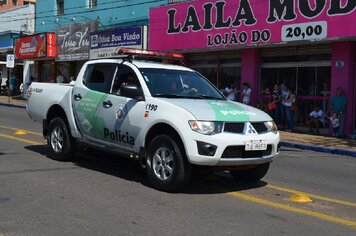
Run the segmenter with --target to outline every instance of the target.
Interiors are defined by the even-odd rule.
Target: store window
[[[218,82],[217,71],[218,62],[217,59],[217,53],[200,53],[198,54],[193,54],[189,55],[189,66],[200,73],[205,77],[212,83],[216,86]]]
[[[39,64],[40,76],[39,81],[42,82],[54,82],[55,78],[55,72],[54,63],[52,62],[40,62]]]
[[[13,6],[17,6],[18,0],[12,0],[12,2]]]
[[[232,83],[233,83],[236,90],[236,93],[235,97],[239,97],[239,95],[241,84],[241,55],[239,51],[227,51],[225,52],[221,52],[219,57],[220,67],[220,71],[219,82],[220,88],[224,88],[228,87]]]
[[[216,86],[220,89],[224,89],[233,82],[237,91],[237,97],[239,90],[240,86],[241,68],[241,55],[239,51],[223,51],[225,52],[203,53],[192,54],[188,56],[189,60],[189,66],[194,69],[200,73]]]
[[[63,15],[64,13],[64,0],[56,0],[56,3],[57,15]]]
[[[305,127],[308,114],[312,111],[314,106],[319,106],[323,111],[327,111],[329,105],[330,95],[331,73],[331,48],[329,44],[320,44],[316,45],[270,48],[261,50],[261,63],[260,90],[260,99],[269,99],[265,92],[268,88],[271,92],[275,84],[281,85],[283,83],[293,92],[297,95],[297,111],[294,115],[294,119],[296,127]],[[324,125],[325,131],[327,133],[327,124]]]

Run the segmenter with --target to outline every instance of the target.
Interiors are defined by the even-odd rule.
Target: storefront
[[[252,105],[257,105],[265,96],[266,89],[271,90],[273,85],[284,83],[297,94],[298,106],[298,111],[295,115],[296,124],[301,126],[305,125],[305,118],[315,105],[319,105],[324,111],[328,109],[330,99],[335,93],[337,87],[342,87],[348,99],[346,111],[345,128],[346,133],[350,134],[356,128],[355,113],[355,89],[356,27],[350,23],[356,20],[356,2],[349,0],[305,1],[269,1],[265,0],[253,2],[245,0],[235,1],[209,1],[199,0],[154,8],[150,10],[150,33],[149,48],[153,50],[178,51],[186,54],[188,65],[200,72],[216,85],[224,87],[233,81],[239,89],[243,81],[249,83],[252,89]]]
[[[91,21],[86,23],[80,24],[72,24],[68,25],[60,26],[56,29],[57,51],[56,59],[55,72],[56,77],[59,75],[63,76],[64,82],[70,82],[70,80],[76,76],[84,63],[89,60],[90,38],[90,33],[96,31],[98,27],[98,21]]]
[[[17,60],[24,60],[24,68],[23,70],[28,72],[24,76],[24,84],[28,83],[30,76],[32,76],[38,81],[50,82],[49,81],[54,72],[54,63],[56,52],[55,48],[56,42],[54,33],[43,33],[39,34],[23,37],[16,39],[14,44],[15,46],[15,55]],[[30,62],[34,60],[34,63]]]

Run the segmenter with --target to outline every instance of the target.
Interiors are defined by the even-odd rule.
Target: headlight
[[[206,135],[212,135],[218,133],[219,133],[222,131],[223,123],[221,122],[202,121],[201,121],[192,120],[188,122],[192,130],[199,133]]]
[[[269,122],[264,122],[265,126],[267,127],[268,131],[275,133],[279,132],[278,131],[277,125],[272,121],[267,121]]]

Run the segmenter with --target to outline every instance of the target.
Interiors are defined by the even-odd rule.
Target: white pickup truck
[[[78,143],[83,143],[92,147],[117,152],[119,155],[137,159],[146,170],[148,178],[153,187],[165,191],[179,191],[189,182],[193,165],[212,167],[227,170],[236,180],[257,181],[265,176],[274,157],[279,151],[279,131],[269,115],[255,108],[227,100],[222,93],[205,78],[195,71],[185,67],[154,62],[135,61],[122,59],[103,59],[88,62],[84,64],[74,84],[32,83],[28,91],[27,112],[32,119],[43,123],[43,135],[47,140],[51,158],[62,161],[70,160]]]

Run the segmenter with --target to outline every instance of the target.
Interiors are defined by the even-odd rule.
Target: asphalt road
[[[0,105],[0,236],[9,235],[237,235],[356,235],[356,158],[284,148],[278,158],[274,161],[268,174],[263,180],[255,184],[248,184],[234,181],[226,172],[219,172],[214,175],[196,175],[184,193],[172,194],[157,191],[149,186],[144,173],[135,162],[119,158],[107,153],[80,150],[74,162],[58,162],[48,158],[45,143],[41,135],[41,124],[32,122],[27,116],[24,109],[4,107]],[[306,192],[313,201],[308,203],[298,203],[290,201],[289,196],[298,191]]]

